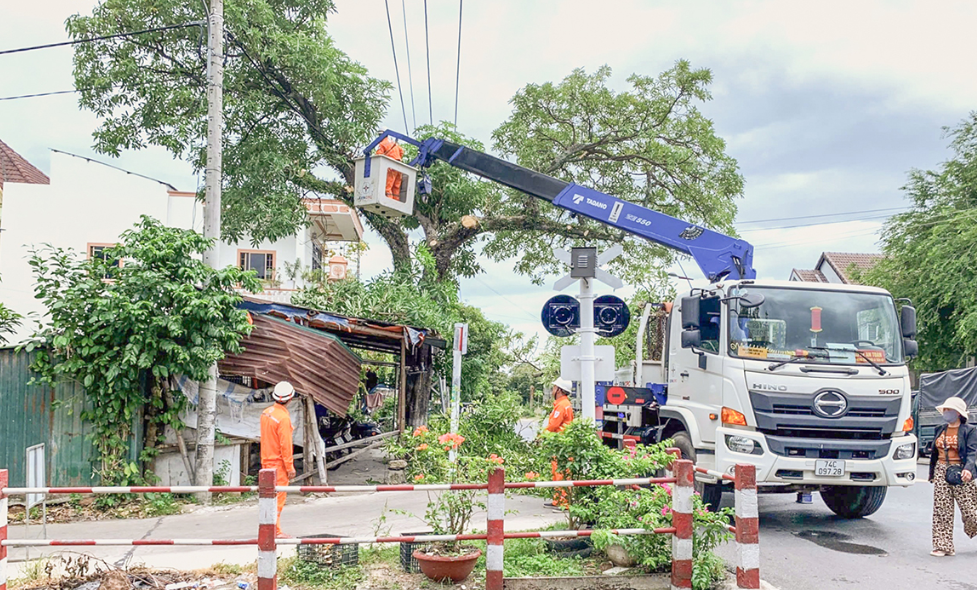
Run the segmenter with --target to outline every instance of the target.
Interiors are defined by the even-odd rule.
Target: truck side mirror
[[[916,312],[915,308],[909,305],[904,305],[901,309],[901,314],[900,318],[902,335],[904,338],[911,339],[915,337],[917,333],[916,320]]]
[[[919,351],[918,342],[914,340],[908,338],[904,338],[904,348],[906,356],[911,359],[917,357]]]
[[[701,332],[697,329],[693,330],[686,330],[681,333],[681,346],[684,348],[698,348],[701,344]]]
[[[683,297],[681,300],[681,310],[682,326],[684,330],[693,329],[698,329],[700,326],[699,320],[700,316],[700,298],[696,296],[691,297]],[[684,334],[683,341],[684,343]]]

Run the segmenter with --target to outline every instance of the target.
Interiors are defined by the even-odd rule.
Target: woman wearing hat
[[[977,535],[977,485],[974,481],[975,465],[977,458],[977,427],[967,423],[968,414],[966,402],[958,397],[951,397],[935,409],[942,412],[945,423],[936,430],[928,480],[934,484],[934,503],[932,527],[933,548],[931,555],[941,557],[954,555],[953,535],[954,513],[954,501],[960,508],[966,534],[972,538]]]

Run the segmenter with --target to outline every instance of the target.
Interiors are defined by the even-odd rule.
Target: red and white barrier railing
[[[505,489],[610,486],[635,486],[657,484],[674,484],[672,495],[672,526],[654,529],[618,529],[610,532],[621,535],[667,534],[672,536],[671,588],[691,588],[693,533],[693,479],[696,471],[735,481],[736,495],[736,526],[728,529],[736,535],[738,549],[737,588],[759,589],[759,552],[755,468],[748,465],[736,465],[736,477],[696,467],[689,461],[680,459],[672,462],[670,477],[528,482],[505,482],[503,469],[497,468],[490,474],[487,484],[445,484],[346,486],[276,486],[276,471],[269,469],[261,469],[258,486],[186,486],[9,488],[7,470],[0,470],[0,590],[6,590],[8,547],[67,546],[223,546],[258,545],[258,590],[277,590],[277,546],[295,545],[414,542],[486,541],[486,590],[503,590],[503,570],[504,540],[525,538],[588,537],[593,531],[549,531],[504,533]],[[258,537],[254,539],[111,539],[89,540],[14,540],[8,538],[7,516],[8,496],[28,494],[69,494],[195,493],[200,491],[219,492],[258,492]],[[397,537],[276,539],[277,493],[450,491],[448,490],[488,490],[487,534],[401,536]]]

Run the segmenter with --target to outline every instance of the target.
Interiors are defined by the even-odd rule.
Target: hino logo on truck
[[[784,385],[775,385],[754,383],[752,386],[753,389],[763,391],[768,391],[785,392],[789,389]]]
[[[848,403],[844,395],[837,391],[831,390],[820,392],[814,399],[813,410],[815,414],[828,418],[836,418],[845,413]]]

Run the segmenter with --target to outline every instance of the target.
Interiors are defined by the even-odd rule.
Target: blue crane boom
[[[434,137],[420,140],[388,130],[364,149],[366,158],[364,176],[370,177],[370,156],[374,148],[388,135],[418,147],[420,153],[409,165],[427,169],[438,159],[450,165],[551,203],[570,212],[588,217],[606,225],[620,229],[691,256],[711,283],[726,279],[753,279],[757,276],[753,266],[753,246],[747,242],[673,217],[578,184],[566,182],[467,147]]]

